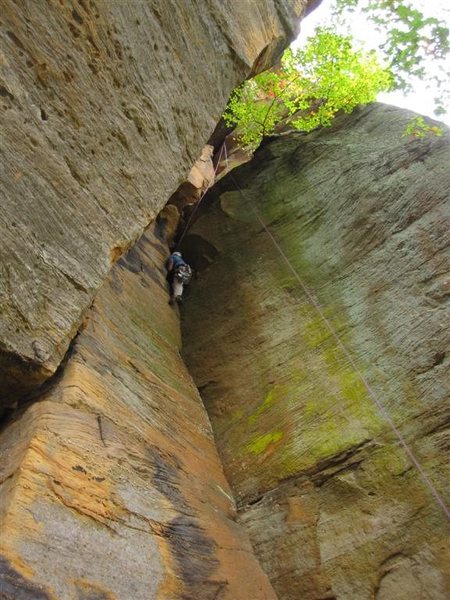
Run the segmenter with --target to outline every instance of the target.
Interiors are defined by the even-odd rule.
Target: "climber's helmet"
[[[182,257],[181,253],[177,251],[178,252],[173,252],[173,256],[175,256]]]

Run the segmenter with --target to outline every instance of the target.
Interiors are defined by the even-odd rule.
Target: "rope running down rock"
[[[190,224],[202,201],[210,187],[208,186],[204,191],[199,199],[190,216],[176,245],[176,249],[179,247],[185,235],[189,228]],[[226,144],[225,140],[222,144],[214,171],[214,182],[220,162],[224,148],[225,148],[225,155],[226,153],[226,149],[225,144]]]
[[[393,420],[385,407],[379,399],[370,385],[356,364],[353,358],[327,318],[318,302],[303,282],[298,273],[285,253],[257,211],[253,203],[244,193],[237,182],[232,173],[230,173],[230,177],[236,185],[236,188],[246,203],[250,205],[252,211],[286,264],[300,285],[303,291],[311,303],[315,308],[332,336],[346,357],[367,390],[370,397],[378,409],[384,419],[388,424],[400,443],[413,466],[416,468],[421,478],[448,519],[450,519],[450,511],[441,495],[437,490],[424,469],[416,457],[400,431],[395,424]]]

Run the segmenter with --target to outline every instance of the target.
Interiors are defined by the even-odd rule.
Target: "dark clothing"
[[[180,266],[186,264],[182,257],[172,254],[169,259],[171,262],[172,266],[172,270],[174,270]]]
[[[180,276],[177,277],[177,270],[184,266],[191,272],[190,268],[180,255],[172,253],[167,261],[166,266],[168,273],[167,277],[171,287],[171,298],[170,303],[172,304],[176,301],[181,302],[183,290],[183,284],[189,282],[190,274],[187,278]]]
[[[172,284],[175,271],[180,266],[186,264],[182,257],[173,254],[172,253],[166,261],[167,277],[168,281]]]

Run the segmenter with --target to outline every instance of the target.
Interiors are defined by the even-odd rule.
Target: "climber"
[[[166,267],[168,272],[168,277],[172,292],[169,302],[171,305],[175,302],[181,303],[182,301],[183,286],[189,283],[192,277],[192,269],[184,260],[180,252],[173,252],[168,259],[166,263]]]

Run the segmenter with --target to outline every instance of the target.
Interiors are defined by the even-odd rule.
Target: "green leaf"
[[[338,35],[328,28],[319,28],[314,37],[310,38],[306,47],[295,52],[288,50],[283,56],[281,68],[263,73],[248,81],[232,96],[224,116],[227,124],[236,126],[238,138],[242,146],[253,151],[260,143],[263,136],[272,134],[280,124],[292,126],[303,131],[310,131],[319,126],[329,126],[338,110],[351,112],[356,106],[374,101],[379,91],[390,89],[393,81],[391,73],[380,65],[374,52],[365,53],[352,47],[352,39],[348,36]]]

